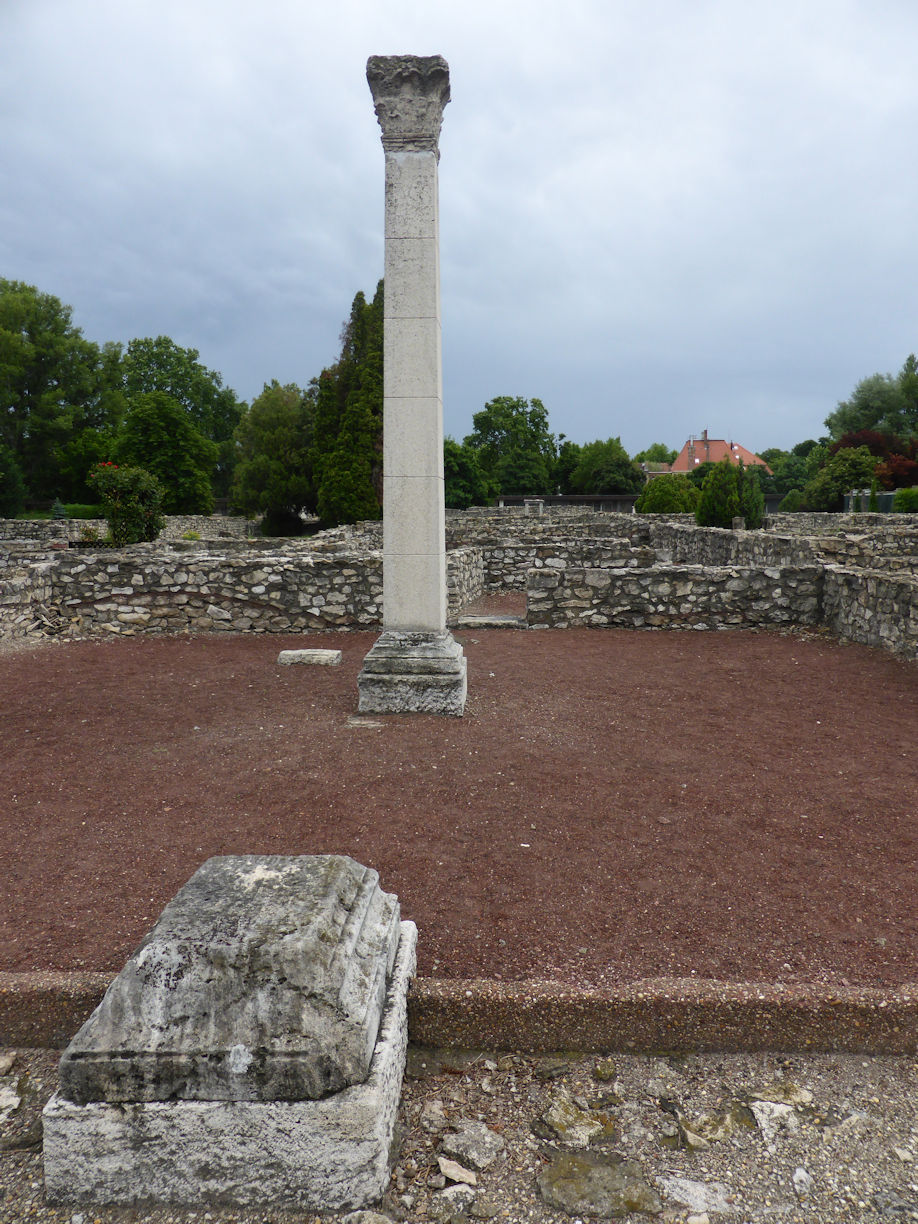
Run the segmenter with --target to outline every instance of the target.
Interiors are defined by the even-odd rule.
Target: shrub
[[[918,486],[897,489],[893,495],[892,509],[894,513],[918,513]]]
[[[703,482],[700,498],[695,513],[697,523],[702,526],[731,528],[735,517],[741,514],[741,505],[739,489],[739,470],[726,455],[720,462],[716,463]]]
[[[684,474],[668,474],[655,477],[646,483],[638,496],[635,505],[635,512],[649,514],[661,514],[694,513],[700,497],[700,490]]]
[[[201,538],[199,532],[192,530],[188,530],[182,534],[182,539],[188,541],[197,541]]]
[[[786,495],[780,503],[778,507],[779,512],[789,513],[793,513],[801,511],[804,505],[804,499],[802,490],[798,489],[792,489]]]
[[[161,509],[164,493],[163,487],[150,473],[140,468],[118,466],[108,461],[95,466],[89,473],[88,482],[103,498],[112,541],[117,546],[156,539],[164,523]]]
[[[68,519],[68,515],[65,505],[56,497],[51,508],[51,513],[52,519],[60,521]]]
[[[305,534],[305,524],[300,514],[292,509],[281,507],[270,507],[265,511],[260,526],[261,535],[265,537],[282,537],[299,536]]]

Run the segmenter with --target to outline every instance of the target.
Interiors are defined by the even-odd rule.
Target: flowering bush
[[[118,546],[156,539],[164,524],[161,508],[164,492],[162,485],[150,473],[139,467],[120,466],[108,461],[96,464],[87,477],[88,482],[97,492],[105,506],[112,541]]]

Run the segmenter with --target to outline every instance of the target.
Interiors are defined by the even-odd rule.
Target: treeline
[[[358,292],[342,330],[339,357],[304,387],[270,381],[251,405],[240,402],[218,373],[203,366],[195,349],[183,349],[166,336],[97,345],[72,324],[72,310],[56,298],[24,283],[0,279],[0,516],[17,514],[26,501],[65,503],[75,512],[98,501],[100,464],[145,471],[160,485],[164,513],[209,513],[219,497],[240,513],[263,515],[266,534],[288,534],[304,530],[304,515],[317,515],[324,526],[381,516],[383,451],[383,282],[370,300]],[[618,436],[579,444],[551,431],[547,409],[539,398],[497,396],[472,417],[472,431],[460,442],[448,437],[443,444],[446,504],[458,508],[487,503],[501,495],[638,493],[645,489],[645,465],[670,465],[678,453],[660,441],[630,457]],[[758,491],[782,495],[784,509],[841,509],[843,493],[854,487],[896,488],[918,486],[918,363],[911,355],[898,375],[871,375],[826,420],[829,436],[760,453],[772,472],[758,471]],[[654,479],[641,497],[668,498],[676,509],[700,490],[713,465],[703,463],[681,483],[672,477]]]

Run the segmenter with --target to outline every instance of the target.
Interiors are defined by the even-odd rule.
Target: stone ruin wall
[[[449,617],[453,622],[463,606],[488,589],[526,589],[531,626],[618,625],[661,627],[824,623],[841,636],[918,657],[918,529],[907,515],[865,533],[865,516],[844,516],[860,530],[810,538],[787,532],[735,532],[691,527],[688,516],[597,515],[594,511],[537,517],[503,511],[496,514],[452,514],[447,525],[452,546],[447,555]],[[117,550],[62,549],[63,540],[48,532],[43,550],[26,539],[5,544],[0,571],[0,633],[15,635],[44,632],[117,633],[212,630],[282,632],[375,628],[381,623],[382,573],[381,524],[373,521],[297,540],[245,540],[241,535],[208,543],[178,539]]]
[[[759,569],[689,565],[666,565],[643,569],[544,569],[529,573],[527,620],[531,628],[600,627],[709,629],[774,625],[815,625],[819,621],[823,570],[821,566],[775,569]]]
[[[382,555],[309,552],[305,546],[278,549],[276,540],[270,553],[257,548],[220,550],[143,544],[120,550],[53,550],[36,556],[35,552],[9,552],[9,563],[0,570],[0,632],[15,637],[42,630],[86,634],[133,634],[139,632],[195,632],[213,630],[244,632],[295,632],[378,628],[382,618]],[[481,591],[481,555],[478,549],[459,549],[450,554],[448,568],[449,606],[452,617]]]
[[[32,540],[47,543],[54,541],[81,541],[84,532],[94,532],[100,539],[109,531],[106,519],[78,519],[42,520],[0,519],[0,541]],[[201,540],[244,539],[252,529],[252,522],[241,516],[222,516],[176,515],[167,517],[158,541],[178,540],[190,532],[195,532]]]

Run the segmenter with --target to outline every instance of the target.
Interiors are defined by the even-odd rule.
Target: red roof
[[[746,448],[739,444],[721,439],[708,439],[706,429],[699,438],[692,437],[687,441],[670,469],[674,473],[686,473],[705,462],[718,462],[726,457],[736,464],[742,463],[745,467],[756,465],[763,467],[766,472],[771,474],[771,470],[761,458]]]

